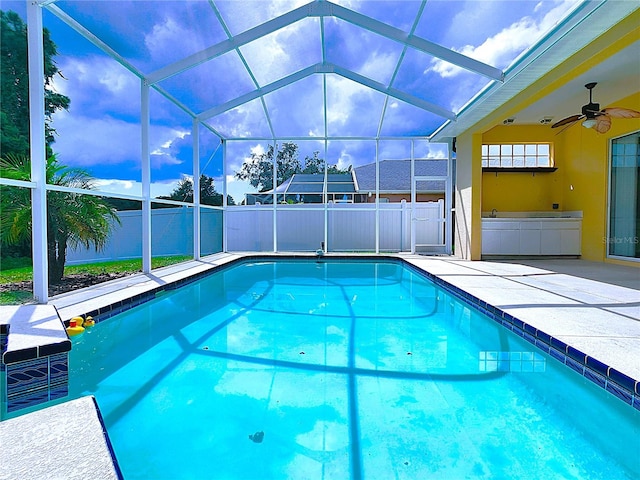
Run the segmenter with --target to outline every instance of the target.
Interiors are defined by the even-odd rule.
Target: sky
[[[202,114],[324,60],[382,85],[456,113],[491,80],[335,17],[308,17],[229,52],[157,82],[158,87],[196,114]],[[238,203],[253,187],[233,177],[246,159],[267,149],[273,134],[282,142],[291,137],[310,139],[298,142],[300,160],[318,150],[325,157],[325,137],[392,137],[428,136],[447,119],[336,74],[314,74],[231,109],[223,108],[199,127],[199,157],[201,173],[214,177],[216,189],[221,192],[225,173],[229,192]],[[72,99],[69,110],[55,113],[53,124],[57,134],[53,148],[62,164],[86,168],[96,179],[96,184],[102,191],[141,196],[141,79],[45,9],[42,19],[59,51],[55,59],[62,75],[55,78],[52,88]],[[146,77],[163,68],[309,2],[302,0],[270,1],[58,0],[55,5],[90,31]],[[339,5],[468,56],[504,71],[575,6],[578,0],[430,0],[423,5],[421,1],[334,0]],[[193,177],[193,121],[189,115],[152,88],[150,96],[150,138],[152,195],[168,195],[183,177]],[[376,142],[372,140],[329,140],[326,149],[327,162],[344,168],[375,162]],[[379,160],[411,158],[411,142],[384,140],[378,144]],[[414,157],[444,158],[447,154],[445,145],[418,141],[414,146]],[[25,1],[0,0],[0,9],[16,11],[26,21]],[[227,138],[224,163],[221,137]]]

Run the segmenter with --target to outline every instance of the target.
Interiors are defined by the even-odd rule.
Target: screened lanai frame
[[[149,135],[149,91],[154,89],[193,119],[193,178],[199,179],[198,130],[203,127],[221,138],[223,151],[228,141],[241,140],[222,135],[205,120],[223,109],[254,99],[260,99],[267,116],[264,95],[311,75],[322,74],[325,87],[325,134],[323,138],[326,147],[329,138],[326,128],[326,75],[339,75],[385,95],[385,109],[389,98],[395,98],[437,115],[445,120],[439,128],[425,136],[398,136],[398,140],[446,141],[449,146],[449,173],[451,173],[451,149],[454,136],[496,106],[483,105],[484,97],[505,91],[502,101],[510,98],[535,79],[521,74],[529,66],[545,56],[550,47],[561,41],[601,6],[602,2],[585,2],[575,5],[562,21],[517,58],[503,71],[412,34],[415,27],[408,33],[380,21],[328,1],[318,0],[297,8],[234,36],[227,30],[228,39],[191,56],[145,75],[95,35],[59,8],[54,0],[33,1],[26,0],[29,50],[29,69],[31,78],[43,78],[42,63],[42,8],[45,8],[141,80],[142,181],[142,196],[136,196],[72,189],[46,184],[44,174],[45,154],[43,117],[35,112],[45,110],[42,84],[30,84],[31,117],[30,121],[32,172],[31,182],[19,182],[1,179],[2,184],[30,188],[33,193],[33,230],[34,296],[38,302],[47,303],[46,192],[55,190],[141,201],[143,206],[143,272],[151,272],[151,203],[156,201],[150,192]],[[335,17],[402,44],[404,53],[412,49],[422,51],[488,79],[488,83],[456,114],[439,106],[327,61],[315,64],[265,86],[257,87],[255,91],[197,114],[159,86],[158,82],[194,65],[228,51],[238,50],[241,45],[306,17],[320,17],[321,25],[325,17]],[[212,207],[199,204],[199,188],[194,189],[194,218],[194,258],[200,259],[200,210]],[[446,224],[451,226],[451,175],[447,175],[447,193]],[[568,51],[561,55],[554,53],[543,64],[548,69],[573,53]],[[254,137],[277,144],[280,139],[270,126],[272,136]],[[591,31],[577,33],[581,42],[587,42],[596,34]],[[381,136],[379,127],[377,135],[360,139],[378,141],[395,138]],[[447,252],[451,246],[451,229],[447,227]],[[226,182],[223,186],[223,212],[226,208]],[[187,205],[183,203],[163,200],[163,204]],[[332,140],[359,138],[333,136]],[[412,184],[415,189],[415,181],[428,180],[414,177]],[[278,205],[274,201],[274,223]],[[501,90],[503,83],[509,83],[509,88]],[[579,48],[580,42],[576,42],[574,51]],[[420,12],[427,2],[422,1]],[[274,251],[277,243],[274,233]],[[288,135],[286,140],[296,140]]]

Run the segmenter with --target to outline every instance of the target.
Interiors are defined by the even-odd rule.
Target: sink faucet
[[[497,216],[497,209],[493,208],[495,209],[492,209],[490,216],[492,218],[496,218]]]

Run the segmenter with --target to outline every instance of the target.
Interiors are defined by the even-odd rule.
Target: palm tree
[[[116,210],[108,205],[104,199],[93,195],[54,191],[48,191],[47,196],[47,234],[49,283],[54,284],[59,283],[64,274],[67,246],[75,248],[81,245],[88,249],[93,245],[98,252],[104,247],[116,223],[120,223]],[[31,221],[31,197],[29,189],[14,187],[3,187],[0,197],[0,241],[6,245],[15,245],[30,240],[32,228]],[[47,184],[90,190],[94,188],[93,179],[84,169],[67,167],[59,163],[54,154],[46,160],[46,180]],[[0,159],[0,173],[2,177],[18,180],[30,180],[31,167],[29,156],[10,154]]]

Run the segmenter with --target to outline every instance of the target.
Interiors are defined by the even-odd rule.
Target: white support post
[[[222,251],[226,253],[227,251],[227,211],[228,207],[227,196],[227,180],[226,149],[227,145],[223,138],[221,139],[222,151],[222,162],[223,185],[222,190],[223,198],[223,202],[222,223],[221,221],[222,229]]]
[[[327,177],[326,173],[328,170],[328,141],[327,137],[328,131],[327,96],[327,75],[323,73],[323,115],[324,137],[324,152],[325,174],[325,182]],[[329,235],[329,209],[328,198],[325,198],[324,203],[324,239],[322,247],[325,253],[329,251],[328,237]],[[326,58],[326,53],[324,43],[324,21],[322,18],[321,21],[322,49],[323,61],[324,62]]]
[[[193,121],[192,134],[193,156],[193,256],[195,260],[200,260],[201,240],[201,225],[200,220],[201,216],[200,201],[200,175],[199,152],[199,123],[195,118]]]
[[[27,2],[28,48],[30,145],[31,181],[35,183],[35,187],[32,191],[32,233],[33,277],[33,295],[37,303],[44,304],[48,303],[48,268],[47,241],[47,201],[46,178],[46,157],[44,107],[44,56],[42,11],[40,6],[35,2]]]
[[[142,269],[143,273],[151,273],[152,242],[151,196],[150,188],[151,178],[150,152],[149,143],[150,118],[149,103],[149,86],[143,78],[141,86],[141,159],[142,181],[142,194],[143,198],[142,205]]]
[[[445,212],[445,220],[444,224],[445,232],[445,253],[449,255],[453,253],[452,247],[453,237],[452,225],[453,201],[453,139],[449,138],[448,143],[448,153],[447,176],[445,184],[445,204],[444,208]]]
[[[415,163],[414,144],[414,140],[411,140],[411,159],[410,166],[411,188],[411,220],[410,224],[411,238],[411,254],[415,254],[416,250],[416,222],[417,198],[415,174]]]
[[[327,197],[324,203],[324,236],[322,248],[325,253],[329,251],[328,236],[328,227],[329,213],[328,208],[329,206]],[[325,179],[327,178],[326,173],[328,170],[328,141],[325,135],[324,144],[324,151],[325,173]],[[326,101],[325,103],[325,119],[326,117]],[[326,85],[326,78],[325,80],[325,87]]]
[[[273,147],[274,145],[273,166],[273,179],[272,183],[273,189],[273,251],[275,254],[277,251],[277,191],[276,193],[277,185],[277,154],[278,156],[277,147],[277,143],[274,139]]]
[[[375,207],[375,253],[378,254],[379,252],[379,245],[380,233],[379,229],[380,225],[379,210],[380,179],[379,156],[379,140],[380,139],[376,138],[375,161],[375,171],[376,175],[375,188],[376,192]]]

